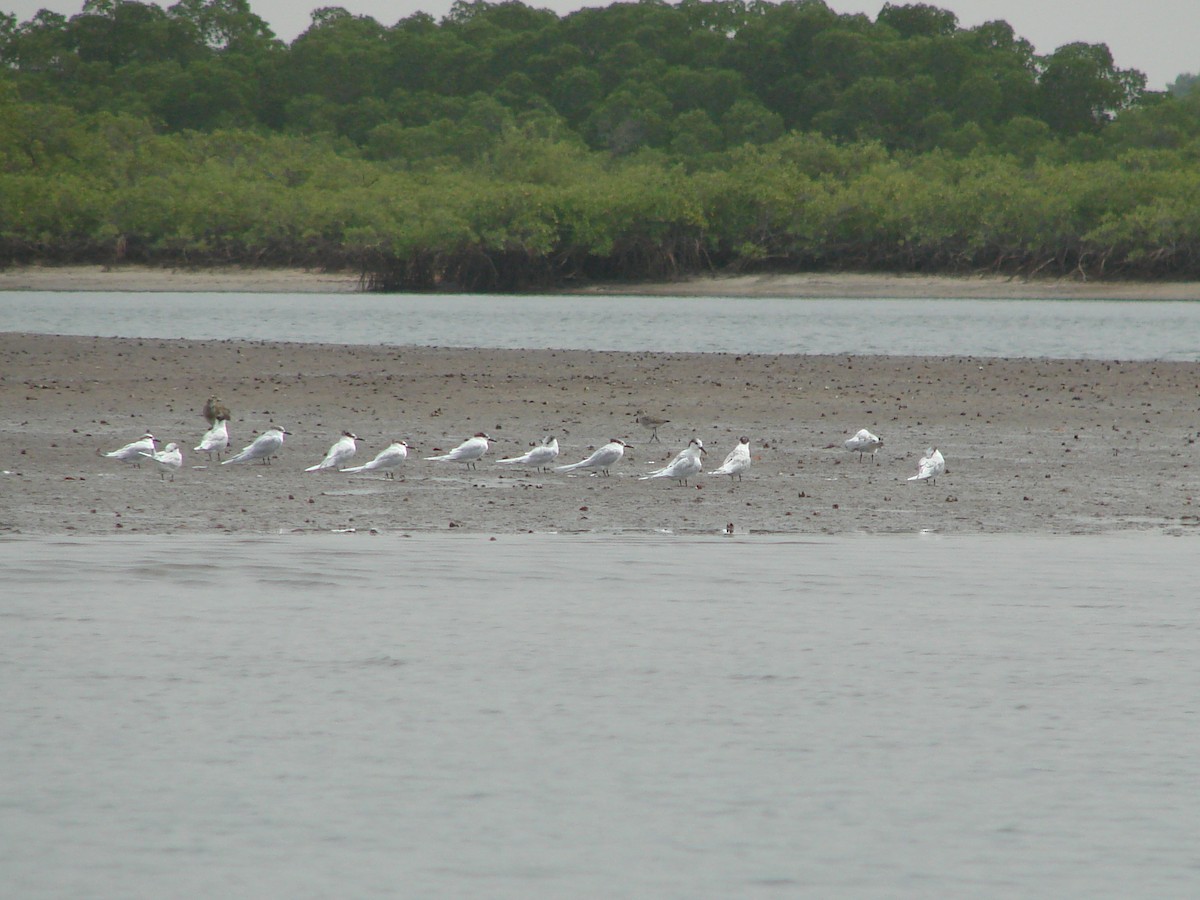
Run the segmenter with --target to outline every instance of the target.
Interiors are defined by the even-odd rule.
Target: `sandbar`
[[[50,535],[455,531],[459,533],[584,532],[649,534],[1094,533],[1128,530],[1200,533],[1197,425],[1200,367],[1194,363],[966,358],[807,356],[475,349],[77,337],[0,333],[0,533]],[[200,411],[211,395],[229,405],[234,451],[274,422],[294,432],[271,465],[222,465],[192,450],[207,426]],[[546,434],[558,437],[565,463],[616,436],[634,445],[608,478],[513,470],[492,460],[519,454]],[[366,461],[394,439],[405,439],[416,448],[400,478],[307,472],[344,429],[361,436],[358,461]],[[702,474],[685,485],[641,478],[698,437],[707,448],[706,469],[714,469],[742,435],[749,436],[755,464],[741,483]],[[173,481],[99,456],[148,431],[184,447],[185,465]],[[497,440],[478,468],[427,460],[479,430]],[[935,444],[946,457],[948,472],[933,484],[907,482],[925,448]],[[885,440],[875,461],[842,449],[844,438],[865,426]],[[669,420],[656,443],[635,418],[641,411]]]

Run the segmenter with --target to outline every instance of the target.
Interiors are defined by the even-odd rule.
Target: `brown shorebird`
[[[649,441],[657,441],[661,442],[657,435],[657,427],[667,424],[671,421],[645,414],[642,410],[638,410],[634,415],[638,424],[652,431]]]
[[[209,397],[205,404],[202,413],[205,418],[211,427],[221,420],[228,421],[232,419],[231,414],[229,409],[218,397]]]

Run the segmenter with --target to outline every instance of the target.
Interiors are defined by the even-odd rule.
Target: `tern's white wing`
[[[209,453],[227,448],[229,440],[226,420],[220,419],[204,434],[198,446],[193,449],[198,452],[204,452]]]
[[[934,477],[939,476],[945,473],[945,461],[943,455],[935,448],[931,457],[933,471]]]
[[[741,474],[749,469],[751,465],[751,457],[748,438],[742,437],[736,447],[728,454],[720,467],[707,473],[711,475],[737,475],[740,479]]]
[[[555,467],[555,471],[564,473],[590,467],[594,464],[598,457],[598,450],[583,460],[570,464],[566,464]]]
[[[874,456],[882,446],[883,442],[880,438],[864,428],[859,430],[854,436],[846,440],[843,445],[849,452],[859,452],[861,461],[862,454],[869,452]]]
[[[354,456],[356,452],[356,435],[345,433],[330,448],[322,462],[305,469],[309,472],[337,468]]]
[[[557,472],[568,472],[583,469],[595,469],[599,471],[605,471],[622,458],[626,444],[618,440],[614,440],[597,449],[585,459],[576,463],[554,467]]]
[[[222,465],[245,462],[261,459],[267,460],[281,449],[285,432],[277,428],[272,428],[260,435],[249,445],[236,455],[223,461]]]
[[[559,449],[557,437],[548,442],[533,448],[522,456],[497,460],[497,463],[523,465],[539,468],[547,466],[559,456]]]
[[[641,480],[656,478],[669,478],[684,481],[688,478],[699,473],[702,468],[701,454],[704,452],[702,443],[694,438],[690,445],[682,451],[665,467],[642,477]]]
[[[679,453],[667,466],[643,476],[642,479],[668,477],[679,477],[674,474],[685,460],[686,450]]]
[[[406,444],[402,442],[395,442],[383,450],[372,460],[364,465],[343,469],[344,473],[352,473],[368,471],[387,470],[399,467],[407,459],[408,449]]]
[[[529,453],[525,454],[525,460],[526,464],[536,467],[541,467],[546,466],[553,462],[559,455],[559,449],[556,441],[551,445],[545,445],[532,449]]]
[[[156,449],[155,445],[156,439],[148,433],[139,440],[128,444],[116,450],[102,454],[107,458],[112,458],[122,462],[140,464],[143,454],[153,455]]]
[[[490,439],[486,435],[478,434],[464,442],[446,454],[425,458],[426,460],[439,461],[458,461],[468,463],[479,460],[487,451]]]
[[[918,462],[917,473],[907,479],[911,481],[924,480],[932,480],[944,473],[945,469],[945,461],[940,451],[935,448],[927,448],[925,455]]]
[[[597,468],[609,465],[616,461],[624,454],[620,448],[614,448],[610,445],[605,445],[596,450],[585,459],[574,464],[556,467],[560,471],[567,471],[579,468]]]
[[[182,453],[177,444],[173,442],[167,444],[162,451],[151,453],[142,451],[140,455],[153,461],[158,469],[164,474],[168,473],[172,475],[182,467],[183,459]]]
[[[698,457],[690,457],[678,458],[672,461],[668,466],[642,477],[642,480],[658,478],[684,479],[696,474],[701,471],[701,462]]]
[[[844,442],[844,446],[847,450],[852,451],[863,452],[875,449],[881,443],[878,437],[866,429],[860,429],[855,435]]]

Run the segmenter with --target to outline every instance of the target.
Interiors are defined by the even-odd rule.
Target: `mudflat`
[[[848,298],[1104,299],[1200,300],[1200,283],[1192,281],[1091,281],[1075,278],[1025,278],[987,274],[960,276],[830,272],[699,275],[665,281],[585,284],[565,292],[571,293],[632,295]],[[190,269],[130,265],[110,266],[88,265],[54,266],[25,265],[0,269],[0,291],[119,291],[348,293],[362,290],[364,281],[357,272],[258,268],[237,266]]]
[[[495,534],[538,531],[722,533],[1059,533],[1154,529],[1180,534],[1199,533],[1200,367],[1193,363],[963,358],[857,357],[503,350],[69,337],[0,333],[0,532],[11,534],[222,533],[264,534],[349,529],[394,532],[456,529]],[[273,423],[293,432],[272,464],[222,465],[193,450],[207,426],[200,410],[215,395],[230,408],[231,451],[237,451]],[[615,437],[634,445],[607,477],[537,472],[498,466],[496,458],[519,455],[547,434],[558,438],[566,464]],[[361,437],[355,463],[366,462],[393,440],[404,439],[416,448],[395,480],[367,474],[307,473],[345,429]],[[684,484],[641,479],[698,437],[706,447],[705,470],[715,469],[743,434],[749,438],[754,465],[741,482],[703,473]],[[171,482],[150,465],[134,468],[100,456],[147,432],[184,448],[184,466]],[[457,463],[425,461],[481,430],[496,440],[474,470]],[[941,449],[948,471],[933,484],[906,481],[929,445]],[[885,441],[874,461],[844,450],[841,442],[865,426]],[[665,419],[654,442],[638,414]]]

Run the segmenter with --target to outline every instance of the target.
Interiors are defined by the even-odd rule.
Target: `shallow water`
[[[250,538],[139,537],[0,541],[0,711],[6,788],[0,820],[0,866],[11,897],[428,896],[540,897],[929,896],[1195,896],[1200,887],[1197,821],[1200,656],[1192,542],[1148,533],[1090,537],[924,535],[820,539],[346,534]]]
[[[434,295],[51,292],[0,292],[0,331],[157,338],[281,340],[299,342],[513,348],[589,349],[638,351],[1075,358],[1138,360],[1200,360],[1200,303],[1144,301],[943,300],[611,297]]]

